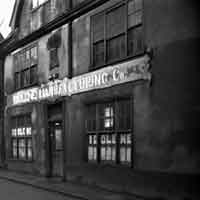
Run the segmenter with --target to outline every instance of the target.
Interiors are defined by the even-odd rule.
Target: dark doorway
[[[48,124],[49,150],[49,157],[50,175],[53,176],[57,176],[62,177],[63,175],[63,130],[62,115],[63,117],[62,110],[62,104],[60,103],[58,104],[52,104],[48,106]]]

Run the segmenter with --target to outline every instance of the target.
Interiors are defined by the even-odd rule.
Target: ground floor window
[[[117,100],[110,102],[94,104],[88,105],[88,118],[86,121],[87,142],[88,146],[88,161],[91,162],[112,163],[127,164],[132,164],[133,139],[132,120],[132,103],[131,99],[125,99],[121,100]]]
[[[19,115],[21,116],[16,116],[11,118],[11,127],[12,125],[11,134],[11,158],[13,159],[22,160],[26,160],[31,161],[33,158],[32,139],[32,133],[31,120],[31,116],[29,115]]]

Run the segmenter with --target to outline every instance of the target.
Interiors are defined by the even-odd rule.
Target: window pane
[[[55,48],[53,49],[51,49],[49,53],[50,53],[50,69],[54,69],[52,68],[57,67],[59,66],[58,57],[58,51],[57,50],[59,49]]]
[[[56,142],[55,140],[56,144],[56,150],[58,150],[62,149],[62,130],[60,129],[56,129],[55,132],[55,136]]]
[[[135,5],[134,0],[129,0],[128,5],[128,15],[129,15],[135,12]]]
[[[106,21],[107,25],[106,29],[107,33],[107,38],[110,38],[118,35],[125,32],[125,6],[123,6],[125,5],[121,6],[109,12],[107,15]]]
[[[19,142],[19,148],[18,146],[19,150],[19,158],[24,159],[26,158],[26,152],[25,143],[25,139],[20,139]]]
[[[27,70],[26,70],[22,72],[23,74],[23,81],[22,79],[23,83],[23,86],[28,86],[30,83],[30,72],[28,68]]]
[[[93,160],[97,160],[97,148],[95,147],[93,147]]]
[[[27,50],[26,53],[26,68],[30,67],[30,50]]]
[[[131,162],[131,147],[128,147],[127,150],[127,160],[125,161],[130,162]]]
[[[32,148],[28,148],[27,151],[29,161],[30,160],[32,160]]]
[[[25,118],[25,122],[26,126],[31,125],[31,116],[30,115],[26,115]]]
[[[142,12],[137,12],[128,16],[128,28],[130,28],[142,23]]]
[[[95,66],[98,66],[104,64],[104,41],[99,41],[101,42],[98,42],[94,44],[93,45],[93,61]]]
[[[40,5],[47,1],[48,0],[39,0],[39,5]]]
[[[125,162],[126,160],[126,148],[125,147],[121,147],[120,150],[120,160],[121,162]]]
[[[102,161],[106,160],[106,148],[105,147],[101,147],[101,159]]]
[[[110,146],[108,146],[107,148],[106,157],[107,162],[108,161],[112,160],[112,150]]]
[[[131,144],[132,143],[131,138],[131,134],[127,134],[127,144]]]
[[[19,127],[23,127],[25,124],[25,120],[24,116],[18,116],[17,119],[17,126]]]
[[[93,42],[96,42],[104,39],[104,13],[99,13],[101,14],[98,14],[93,17],[92,17],[93,33]]]
[[[106,135],[101,135],[101,144],[106,144]]]
[[[142,0],[135,0],[135,9],[136,11],[141,10],[142,10]]]
[[[15,89],[19,89],[21,84],[19,83],[21,82],[20,77],[20,73],[18,72],[16,73],[15,74]]]
[[[88,160],[93,161],[97,160],[96,159],[96,147],[89,146],[88,149]]]
[[[16,129],[12,129],[11,133],[12,131],[11,135],[14,137],[18,136],[17,135],[17,130]]]
[[[116,148],[114,147],[112,147],[112,161],[115,161],[116,159]]]
[[[93,135],[93,144],[97,144],[97,136],[95,135]]]
[[[19,139],[19,147],[25,147],[25,139]]]
[[[128,15],[129,15],[142,10],[142,0],[129,0],[128,5]]]
[[[107,60],[110,61],[122,58],[125,56],[125,37],[126,36],[122,35],[120,36],[119,36],[115,38],[111,39],[107,41]]]
[[[93,144],[93,138],[91,134],[89,137],[89,144]]]
[[[37,82],[37,66],[34,66],[30,68],[30,84],[33,84]]]
[[[17,157],[17,148],[15,147],[13,147],[12,152],[12,157],[16,159]]]
[[[112,144],[116,144],[116,134],[112,134]]]
[[[17,147],[17,139],[13,139],[12,141],[12,145],[13,149],[15,147]]]
[[[21,65],[20,66],[22,70],[26,68],[26,58],[25,60],[26,56],[25,51],[24,51],[20,53],[20,57]]]
[[[143,50],[143,46],[142,33],[142,29],[141,27],[137,27],[137,28],[130,29],[128,32],[128,55],[135,55],[142,52]]]
[[[126,140],[126,134],[121,134],[120,137],[120,144],[126,144],[127,143]]]
[[[28,159],[31,160],[32,158],[32,139],[31,138],[27,140],[27,149]]]
[[[31,65],[33,65],[37,64],[37,47],[33,47],[31,50]]]
[[[33,8],[37,7],[38,5],[38,0],[32,0],[32,4]]]

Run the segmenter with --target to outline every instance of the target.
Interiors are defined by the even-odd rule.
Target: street
[[[21,200],[25,199],[32,200],[70,200],[75,200],[75,198],[67,197],[60,194],[46,191],[38,189],[33,187],[20,184],[5,180],[0,179],[0,199],[3,200]]]

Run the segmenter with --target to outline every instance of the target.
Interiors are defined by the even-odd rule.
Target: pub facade
[[[16,0],[10,24],[13,32],[13,40],[4,47],[5,56],[4,69],[4,81],[6,99],[4,132],[5,138],[5,163],[8,169],[51,177],[60,177],[65,180],[78,180],[88,183],[115,185],[127,188],[131,187],[133,172],[140,171],[183,173],[199,173],[199,154],[198,135],[199,103],[197,77],[197,53],[196,45],[199,40],[196,24],[197,16],[195,6],[191,3],[192,13],[185,1],[179,1],[153,2],[142,0],[120,0],[98,1],[85,0],[79,1],[50,0],[42,1],[20,1]],[[186,15],[181,12],[177,12],[176,8],[183,10],[190,15]],[[178,20],[184,21],[183,26]]]

